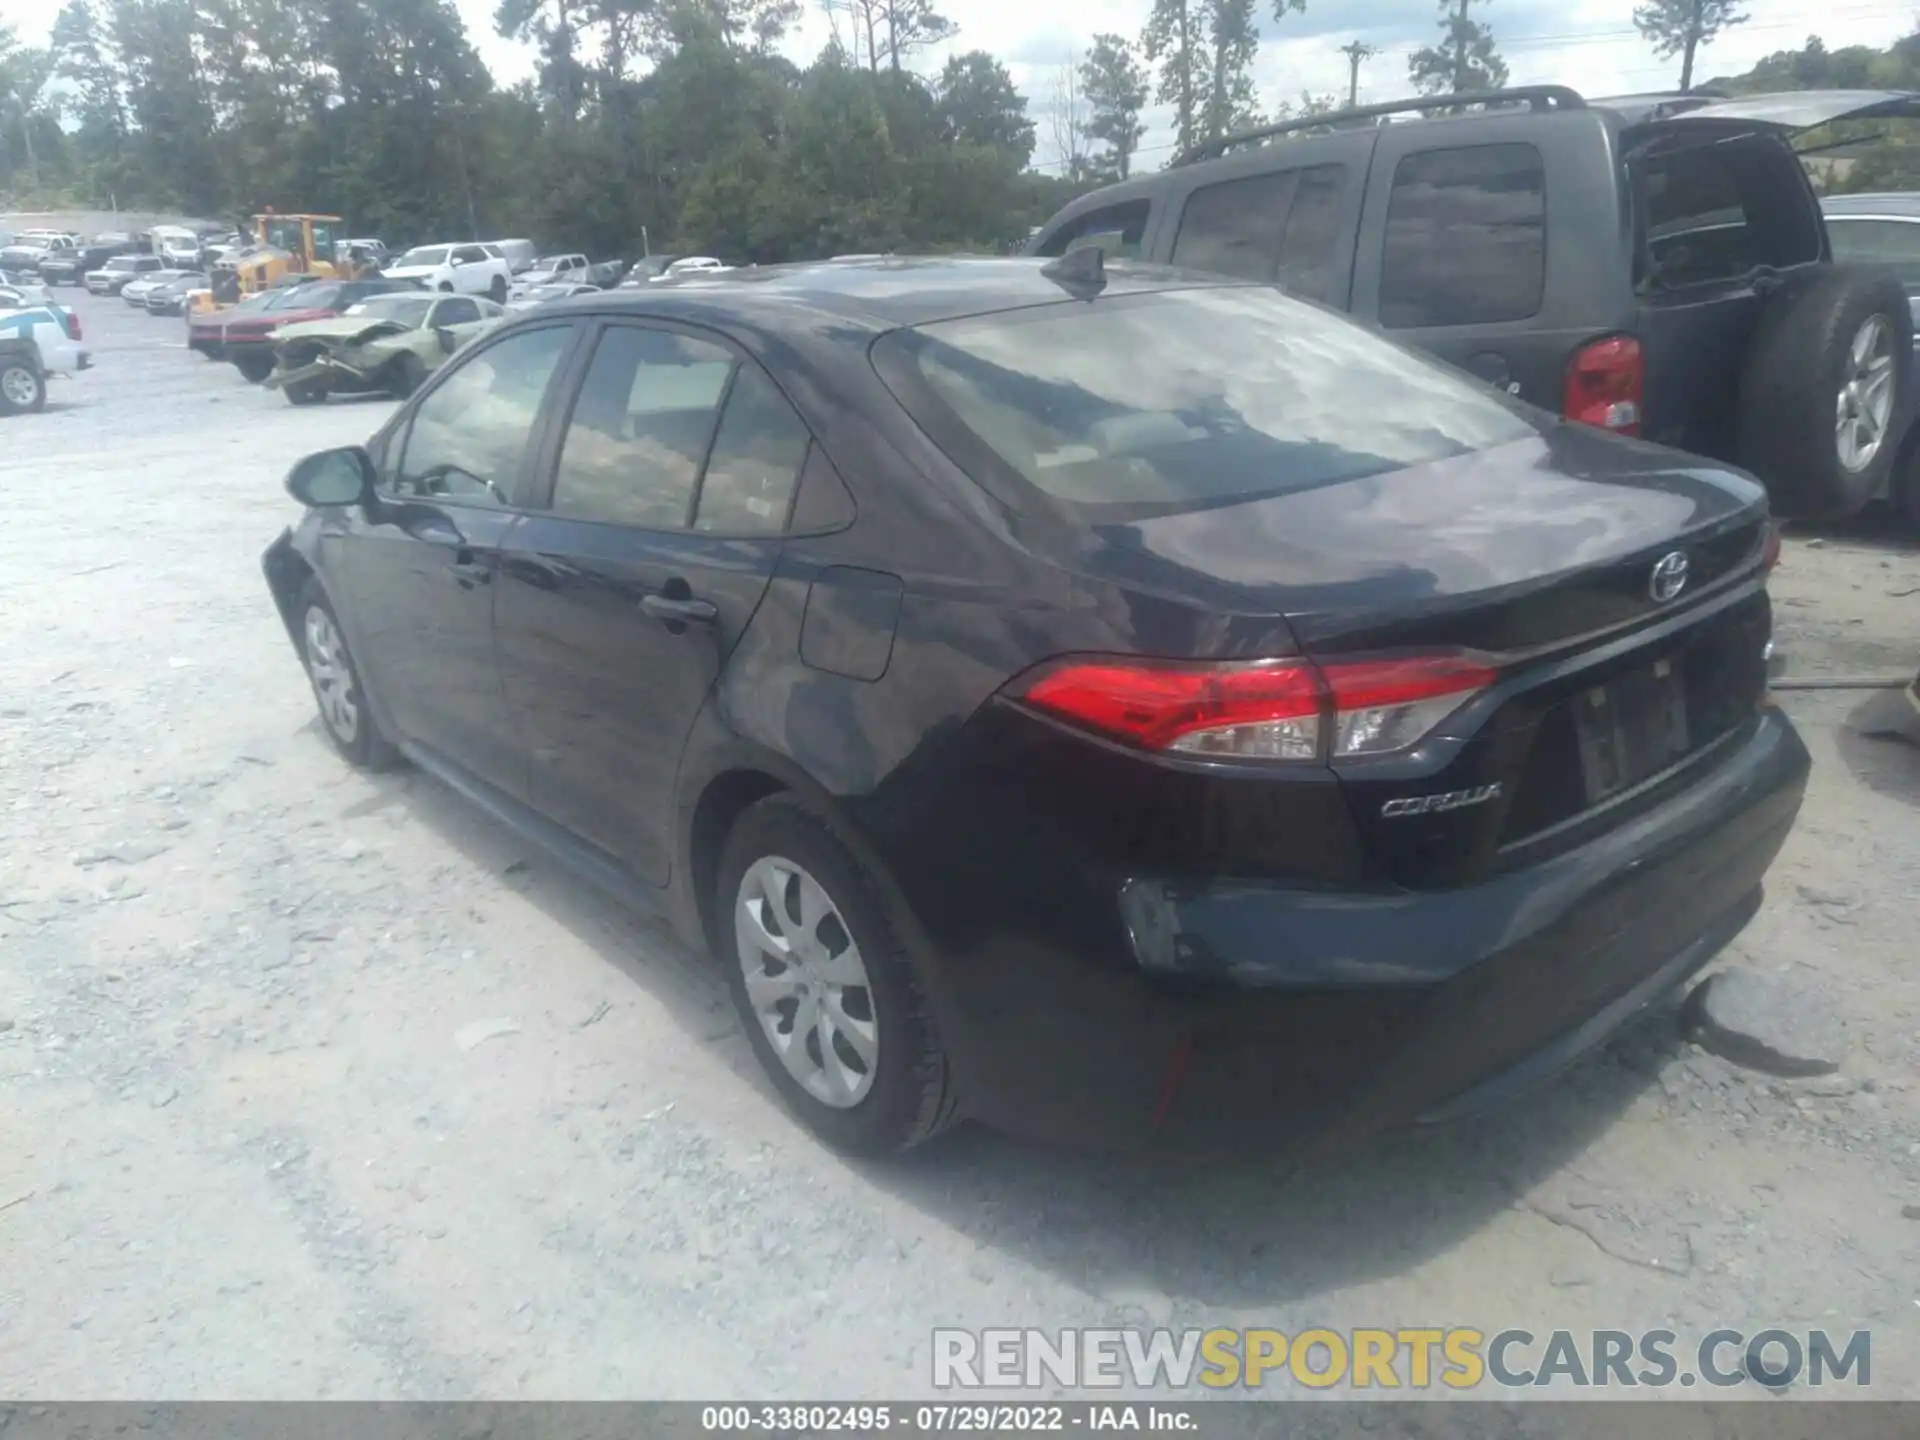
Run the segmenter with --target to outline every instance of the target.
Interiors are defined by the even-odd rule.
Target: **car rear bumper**
[[[1468,887],[1426,892],[1319,893],[1248,882],[1123,881],[1112,894],[1130,953],[1119,959],[1090,955],[1074,938],[1102,933],[1101,918],[1058,913],[1042,933],[998,934],[935,966],[931,988],[971,1113],[1001,1128],[1047,1138],[1117,1148],[1323,1144],[1494,1103],[1566,1063],[1708,963],[1757,910],[1762,880],[1794,822],[1808,776],[1808,753],[1786,717],[1768,708],[1724,741],[1722,752],[1691,787],[1580,848]]]

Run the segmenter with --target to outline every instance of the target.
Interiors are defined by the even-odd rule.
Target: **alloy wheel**
[[[324,608],[316,605],[308,608],[305,619],[305,642],[307,666],[323,722],[342,745],[351,746],[357,738],[359,726],[358,706],[353,693],[353,678],[344,647],[332,618]]]
[[[879,1039],[874,999],[860,950],[837,904],[815,878],[798,864],[774,854],[757,859],[743,875],[735,902],[737,947],[749,1004],[772,1049],[791,1077],[813,1098],[834,1109],[850,1109],[865,1099],[875,1081]]]
[[[37,398],[38,384],[32,372],[23,366],[10,366],[0,373],[0,393],[12,406],[24,408],[32,406]]]
[[[1842,384],[1837,397],[1835,435],[1839,462],[1848,472],[1857,473],[1870,465],[1884,443],[1892,414],[1894,366],[1891,331],[1884,316],[1875,313],[1860,326],[1849,349]]]

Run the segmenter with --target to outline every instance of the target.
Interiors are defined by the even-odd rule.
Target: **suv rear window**
[[[1545,283],[1545,178],[1541,155],[1533,145],[1514,143],[1423,151],[1403,157],[1396,168],[1388,205],[1379,305],[1380,321],[1385,328],[1420,328],[1524,320],[1539,312]]]
[[[1185,205],[1172,255],[1172,263],[1258,281],[1279,283],[1295,293],[1319,301],[1345,300],[1336,253],[1346,166],[1330,165],[1258,175],[1196,189]]]
[[[1220,286],[1059,305],[934,323],[888,336],[877,351],[890,386],[968,471],[1016,506],[1032,494],[1101,512],[1170,513],[1350,480],[1482,450],[1535,433],[1517,412],[1476,383],[1327,311],[1263,287]]]
[[[1820,246],[1798,161],[1781,146],[1761,138],[1751,137],[1677,148],[1641,156],[1631,165],[1644,247],[1637,281],[1662,289],[1737,278],[1761,264],[1783,267],[1819,259]]]

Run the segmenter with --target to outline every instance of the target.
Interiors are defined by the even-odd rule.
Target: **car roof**
[[[734,270],[556,301],[555,307],[704,319],[720,327],[796,331],[817,329],[823,320],[854,324],[871,333],[965,316],[1054,303],[1074,298],[1067,288],[1041,273],[1049,261],[1019,257],[903,257],[871,261],[810,262]],[[1103,296],[1208,287],[1242,282],[1124,261],[1109,261]]]

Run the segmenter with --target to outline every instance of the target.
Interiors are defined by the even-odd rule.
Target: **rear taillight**
[[[1304,660],[1211,664],[1108,658],[1054,662],[1017,681],[1010,693],[1025,704],[1110,739],[1143,749],[1202,757],[1268,761],[1313,762],[1387,754],[1410,748],[1497,676],[1494,669],[1465,656],[1431,655],[1317,664]]]
[[[80,319],[76,312],[69,310],[64,312],[64,323],[67,335],[70,340],[77,342],[81,341],[83,337]]]
[[[1627,336],[1613,336],[1589,343],[1574,353],[1567,366],[1563,397],[1563,413],[1565,418],[1618,433],[1637,435],[1642,417],[1645,373],[1644,356],[1639,341]]]
[[[1781,558],[1782,544],[1781,528],[1777,522],[1770,522],[1766,525],[1762,556],[1762,572],[1767,575],[1777,566]]]

